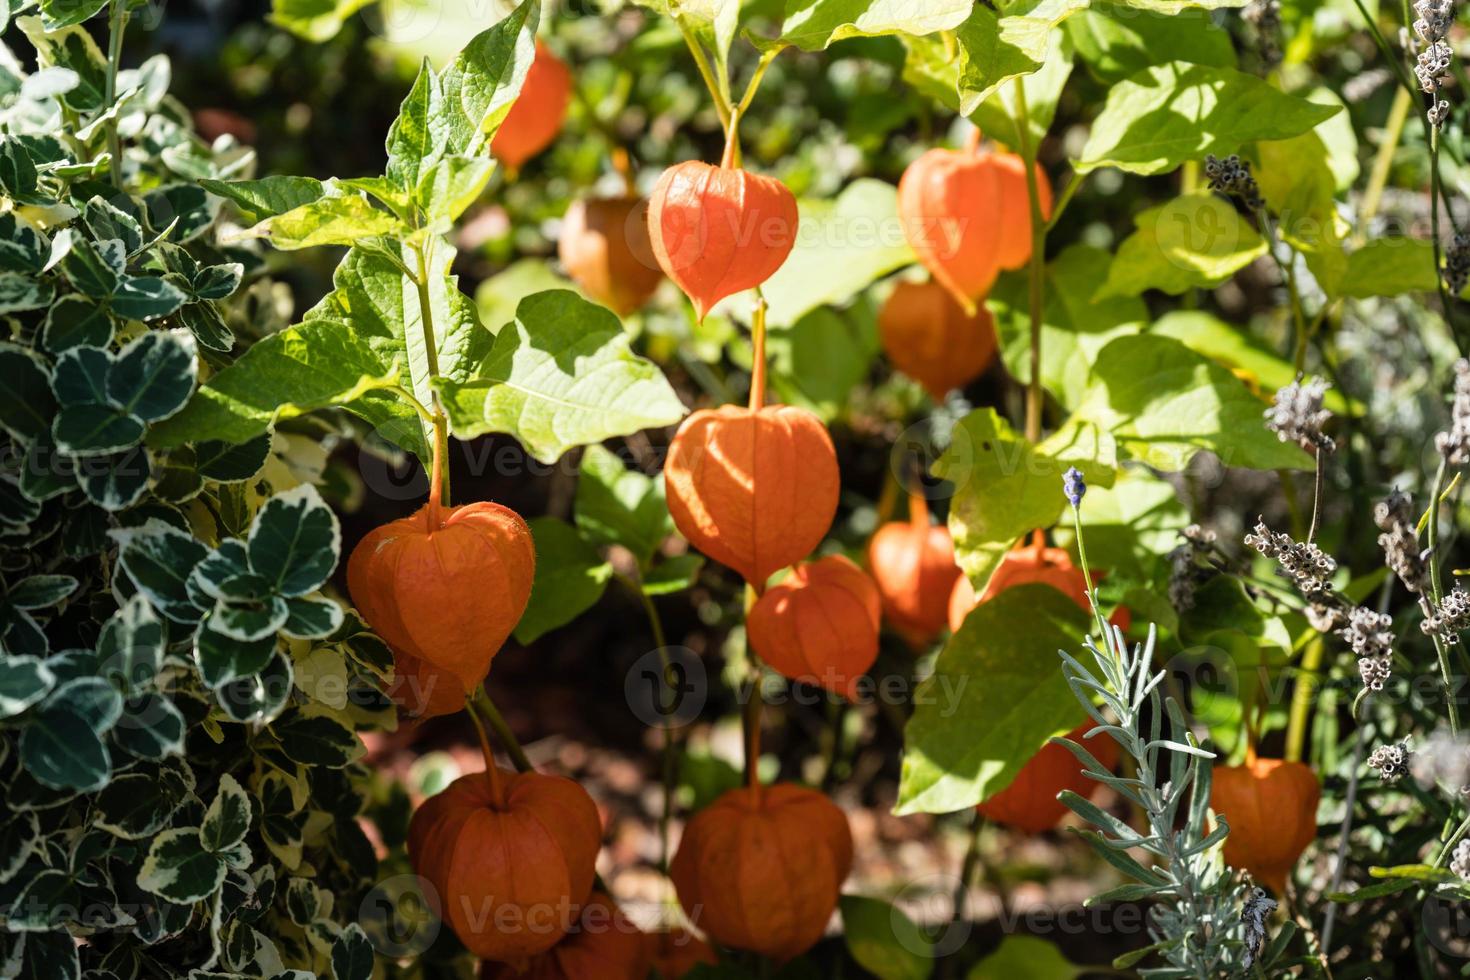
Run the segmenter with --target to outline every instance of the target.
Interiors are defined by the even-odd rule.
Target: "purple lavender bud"
[[[1076,467],[1071,467],[1064,473],[1064,494],[1073,507],[1079,507],[1087,489],[1083,475]]]

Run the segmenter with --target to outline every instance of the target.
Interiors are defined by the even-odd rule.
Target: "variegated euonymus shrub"
[[[338,520],[306,476],[318,442],[335,438],[330,425],[265,428],[246,441],[186,440],[159,447],[160,426],[178,415],[203,379],[240,360],[254,338],[277,329],[258,250],[219,240],[221,202],[198,183],[248,173],[254,154],[226,139],[207,146],[193,132],[185,108],[169,94],[170,66],[162,56],[120,72],[79,25],[46,6],[18,21],[40,67],[28,75],[8,53],[0,72],[0,313],[0,416],[5,450],[0,482],[0,798],[0,977],[187,976],[193,969],[267,978],[294,969],[366,980],[372,952],[359,928],[343,929],[374,879],[376,855],[354,816],[364,807],[356,730],[393,722],[374,677],[387,669],[386,651],[342,605],[320,593],[339,560]]]

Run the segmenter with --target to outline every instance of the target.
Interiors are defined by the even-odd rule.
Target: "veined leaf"
[[[821,50],[833,43],[848,38],[896,34],[925,35],[958,27],[971,12],[974,0],[786,0],[784,25],[781,40],[807,51]]]
[[[685,415],[684,407],[656,365],[631,353],[628,336],[613,313],[564,289],[530,295],[519,304],[516,320],[501,329],[477,378],[466,383],[444,382],[442,389],[455,433],[465,439],[490,431],[513,434],[534,458],[550,464],[569,448],[672,423]]]
[[[375,207],[365,198],[356,193],[320,198],[270,218],[252,227],[246,234],[253,237],[267,237],[276,248],[291,250],[324,245],[355,245],[360,239],[381,236],[407,235],[409,229],[393,214]]]
[[[1136,231],[1121,243],[1110,266],[1107,283],[1094,295],[1098,300],[1114,296],[1134,296],[1153,288],[1176,296],[1193,287],[1214,288],[1266,252],[1266,242],[1230,201],[1210,191],[1195,191],[1135,215]]]

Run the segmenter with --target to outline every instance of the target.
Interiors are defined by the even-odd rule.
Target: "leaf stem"
[[[1051,217],[1046,222],[1044,230],[1048,233],[1055,228],[1065,210],[1075,195],[1087,178],[1088,173],[1074,171],[1054,204]]]
[[[431,509],[431,529],[440,528],[440,508],[449,504],[450,494],[450,479],[448,471],[448,421],[436,383],[440,375],[429,282],[429,251],[432,247],[432,239],[411,246],[415,254],[417,269],[413,280],[416,286],[420,312],[420,322],[430,394],[430,421],[433,432],[429,502]]]
[[[479,711],[488,725],[507,752],[519,773],[535,771],[533,765],[486,690],[482,684],[476,691],[473,697],[473,707]]]
[[[682,14],[675,12],[672,17],[692,55],[698,70],[713,100],[723,130],[728,130],[733,109],[722,87],[718,82],[710,62],[693,31],[689,28]]]
[[[1045,243],[1047,228],[1042,215],[1036,169],[1036,148],[1032,142],[1028,108],[1022,78],[1017,78],[1014,83],[1019,117],[1017,127],[1026,179],[1032,247],[1028,270],[1030,333],[1030,377],[1027,389],[1025,413],[1025,436],[1032,445],[1040,441],[1042,428],[1042,410],[1044,398],[1041,376],[1041,339],[1043,304],[1043,278],[1045,258]]]
[[[758,290],[753,309],[751,327],[753,350],[753,360],[751,384],[748,405],[749,411],[756,412],[763,408],[766,384],[766,319],[768,304]]]
[[[104,111],[111,110],[116,99],[117,77],[120,66],[122,44],[128,16],[126,0],[113,0],[109,16],[109,30],[108,61],[105,79]],[[107,122],[106,128],[109,151],[111,158],[110,172],[113,185],[120,189],[123,185],[121,144],[116,113]]]

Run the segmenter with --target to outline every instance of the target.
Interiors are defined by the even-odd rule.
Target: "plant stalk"
[[[1025,167],[1032,245],[1028,270],[1030,334],[1030,377],[1027,389],[1025,415],[1025,437],[1033,445],[1040,441],[1042,429],[1042,410],[1044,398],[1041,376],[1041,340],[1043,305],[1043,279],[1045,260],[1045,243],[1047,228],[1042,215],[1036,171],[1036,148],[1032,142],[1027,104],[1022,77],[1014,82],[1019,116],[1017,126],[1023,163]]]
[[[116,98],[117,76],[120,66],[122,44],[128,16],[126,0],[113,0],[109,14],[108,64],[106,73],[104,99],[105,109],[111,109]],[[109,152],[111,156],[110,172],[113,185],[121,190],[123,184],[121,143],[116,115],[107,122],[106,129]]]

